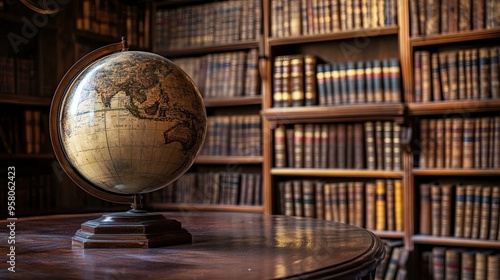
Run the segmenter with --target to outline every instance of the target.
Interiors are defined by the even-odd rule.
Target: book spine
[[[479,236],[480,239],[488,239],[488,237],[490,230],[489,226],[490,226],[491,219],[493,215],[491,210],[492,208],[492,202],[491,204],[492,198],[492,191],[491,186],[482,186],[481,199],[480,225]]]
[[[337,152],[338,148],[337,135],[337,126],[334,124],[329,124],[328,127],[328,168],[337,168]]]
[[[499,74],[500,68],[499,70],[500,65],[499,60],[499,53],[500,47],[494,47],[490,49],[490,71],[491,69],[490,78],[490,92],[491,98],[495,99],[496,98],[500,98],[500,83]]]
[[[413,102],[422,102],[422,55],[422,51],[415,51],[414,54],[414,87]]]
[[[394,180],[394,196],[395,226],[395,230],[401,232],[404,230],[404,223],[403,225],[404,218],[403,197],[403,187],[402,180]]]
[[[474,279],[474,265],[475,257],[473,252],[471,251],[464,251],[462,252],[461,253],[461,262],[460,269],[461,267],[460,276],[461,274],[462,279]]]
[[[464,223],[465,201],[465,186],[461,185],[457,185],[456,188],[455,210],[455,225],[454,236],[458,238],[460,238],[464,236]]]
[[[426,11],[425,32],[426,35],[430,35],[437,34],[439,33],[440,19],[439,6],[440,4],[438,0],[428,0],[425,2],[427,2],[425,7]]]
[[[431,84],[431,56],[429,52],[427,51],[421,51],[421,63],[422,75],[421,73],[422,87],[421,89],[422,93],[422,102],[427,102],[431,101],[431,95],[432,91]]]
[[[480,157],[481,157],[481,168],[485,169],[489,167],[489,152],[490,148],[489,144],[490,134],[490,118],[488,117],[481,117],[481,133],[479,141],[480,141],[481,151]]]
[[[432,53],[431,56],[431,65],[432,85],[432,97],[433,101],[438,101],[442,100],[441,93],[441,82],[439,74],[440,74],[439,65],[439,57],[438,53]]]
[[[383,180],[376,180],[376,230],[385,230],[386,228],[386,188],[385,181]]]
[[[356,226],[363,227],[364,225],[364,204],[365,206],[364,199],[364,183],[362,182],[354,182],[354,205],[355,215],[353,223]]]
[[[474,197],[474,186],[472,185],[466,185],[465,190],[465,197],[464,214],[463,235],[462,237],[466,238],[470,238],[471,237],[472,229],[472,217],[473,213]]]
[[[304,166],[304,125],[302,124],[295,124],[294,127],[294,167],[297,168],[303,168]]]
[[[440,229],[441,223],[441,189],[439,185],[432,185],[431,188],[431,210],[432,214],[431,219],[431,232],[433,236],[440,236],[441,232],[441,227]]]
[[[481,205],[482,195],[481,197],[482,190],[482,186],[480,185],[475,185],[474,188],[474,197],[472,213],[472,217],[471,234],[470,238],[475,239],[479,239],[481,212]]]
[[[465,51],[463,50],[459,50],[458,53],[457,63],[458,79],[458,87],[457,91],[458,99],[462,100],[466,99],[466,85],[465,64]]]
[[[283,57],[280,56],[275,58],[274,64],[273,87],[273,106],[276,107],[283,107],[283,88],[284,84],[283,77]],[[275,2],[277,1],[272,1]],[[211,79],[206,79],[209,80]]]
[[[437,119],[436,121],[435,138],[436,139],[435,146],[436,150],[435,157],[436,155],[435,163],[435,167],[438,168],[444,168],[445,164],[445,149],[444,120],[442,119]]]
[[[315,181],[314,184],[315,204],[314,203],[315,209],[315,218],[321,219],[325,219],[325,198],[324,187],[324,183],[319,181]]]
[[[322,106],[327,105],[327,84],[325,76],[327,72],[327,70],[325,69],[328,64],[318,64],[316,67],[316,81],[317,85],[318,101],[318,105]],[[327,74],[330,75],[330,73]]]
[[[371,230],[375,230],[376,228],[376,184],[373,182],[367,182],[365,185],[366,191],[365,189],[366,197],[366,229]]]
[[[316,217],[315,212],[315,203],[314,182],[310,180],[304,180],[302,181],[303,193],[303,211],[304,217],[314,218]]]
[[[285,133],[286,129],[284,125],[280,125],[275,129],[274,134],[274,148],[275,160],[275,164],[274,166],[278,168],[282,167],[286,167],[286,158]]]
[[[471,5],[471,1],[467,0],[459,0],[458,29],[460,31],[466,31],[471,30],[471,24],[472,26],[471,17],[471,11],[472,13]]]
[[[338,208],[339,220],[336,220],[342,223],[349,223],[348,214],[348,194],[347,183],[343,182],[339,182],[341,183],[338,183]]]
[[[295,129],[293,128],[286,128],[285,130],[286,144],[286,153],[287,153],[286,157],[287,159],[286,166],[292,168],[290,167],[295,167]]]
[[[386,230],[393,231],[395,230],[395,203],[394,192],[395,194],[394,187],[394,181],[392,180],[387,180],[385,181],[386,189]]]
[[[375,103],[381,103],[384,101],[383,82],[383,74],[382,65],[380,60],[373,60],[373,81],[374,97]]]
[[[305,106],[310,106],[318,104],[317,99],[317,93],[315,76],[316,76],[315,70],[316,68],[316,57],[307,54],[304,58],[304,80],[305,102]]]
[[[480,89],[479,98],[482,99],[488,99],[490,96],[490,64],[489,49],[485,47],[479,49],[479,66],[478,64],[479,72],[479,83]]]
[[[458,249],[450,248],[452,249],[447,249],[445,252],[445,274],[447,278],[452,279],[457,279],[459,278],[460,266],[460,253]]]
[[[453,191],[453,185],[446,184],[441,186],[441,219],[440,232],[440,236],[451,236],[451,229],[452,213]]]
[[[355,187],[354,182],[346,182],[347,188],[347,199],[346,197],[347,205],[347,223],[353,225],[355,221],[356,212],[355,211]]]
[[[320,168],[321,162],[321,155],[322,157],[321,150],[321,138],[322,140],[321,133],[321,125],[319,124],[314,124],[313,127],[313,167],[317,169]]]
[[[295,180],[293,181],[292,182],[293,189],[294,203],[294,215],[299,217],[303,217],[304,213],[304,208],[303,197],[304,199],[303,193],[303,189],[302,182],[299,180]]]
[[[366,157],[366,161],[367,169],[371,170],[375,170],[376,168],[376,159],[375,146],[374,127],[373,122],[364,122],[365,136]]]
[[[339,184],[337,183],[330,183],[331,202],[332,214],[332,220],[338,222],[342,221],[341,220],[340,215],[340,191]],[[345,192],[341,195],[345,196]],[[345,207],[345,206],[346,205],[342,206]]]
[[[365,85],[366,81],[365,70],[365,66],[363,61],[360,61],[356,62],[356,72],[355,76],[356,84],[356,99],[358,103],[364,103],[367,101],[366,96],[366,87]]]
[[[477,1],[472,1],[472,29],[476,30],[477,29],[483,29],[485,26],[485,5],[484,0],[475,0]]]
[[[291,69],[290,67],[291,87],[291,106],[295,107],[304,105],[305,98],[304,87],[304,61],[302,56],[298,56],[291,58],[290,63]]]
[[[425,235],[431,235],[432,233],[431,228],[432,230],[431,223],[432,218],[431,203],[431,186],[428,184],[420,184],[420,220],[420,234]]]
[[[363,123],[355,123],[354,126],[354,132],[353,130],[354,136],[353,134],[354,142],[353,140],[354,145],[353,150],[354,148],[354,168],[357,169],[364,169],[365,167],[364,141],[363,142],[364,137],[363,132]]]
[[[432,272],[433,279],[445,279],[445,256],[446,248],[444,247],[434,247],[432,250],[432,268],[433,274]]]
[[[346,124],[340,123],[336,125],[337,127],[337,133],[336,131],[337,139],[337,168],[344,169],[344,168],[348,168],[347,165],[347,148],[346,150],[347,145],[346,143],[347,137],[347,133]]]
[[[324,219],[328,221],[332,221],[333,220],[332,211],[332,195],[331,190],[330,183],[325,183],[324,185],[323,183],[324,202]]]
[[[319,155],[320,161],[319,168],[325,169],[328,167],[329,153],[330,149],[334,150],[336,150],[329,147],[329,138],[328,140],[329,134],[329,126],[326,124],[322,124],[320,127],[320,157]]]
[[[463,140],[463,120],[459,118],[454,118],[452,122],[452,131],[453,135],[452,140],[452,145],[451,149],[452,149],[451,167],[454,168],[461,168],[462,166],[463,146],[462,148]]]
[[[447,52],[448,65],[449,85],[450,83],[449,90],[449,99],[452,100],[457,100],[458,98],[458,77],[457,56],[457,52],[453,51],[449,51],[451,52]]]
[[[383,149],[384,157],[384,166],[385,170],[392,170],[393,168],[393,137],[392,135],[393,131],[392,127],[392,122],[390,121],[386,121],[385,120],[383,129],[384,139]]]
[[[497,240],[498,231],[500,214],[500,186],[492,186],[491,201],[491,219],[489,235],[489,239],[492,240]]]
[[[303,153],[304,165],[305,168],[313,168],[314,164],[314,125],[309,123],[304,125],[304,149]]]

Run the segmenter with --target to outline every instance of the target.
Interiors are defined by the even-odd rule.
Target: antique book
[[[327,81],[326,83],[325,75],[327,71],[324,67],[330,64],[318,64],[316,67],[316,78],[317,88],[318,100],[318,104],[323,106],[327,104],[327,92],[326,87]],[[329,74],[331,77],[330,73]]]
[[[451,236],[452,215],[452,208],[454,197],[453,189],[454,190],[453,185],[449,184],[442,184],[441,187],[441,219],[440,232],[440,236]]]
[[[338,147],[337,136],[337,126],[334,124],[329,124],[328,127],[328,165],[327,163],[328,168],[337,168],[337,151]]]
[[[292,183],[293,190],[294,206],[294,215],[299,217],[303,217],[304,213],[304,208],[303,197],[304,199],[302,182],[299,180],[293,180]]]
[[[491,186],[482,186],[481,201],[480,223],[479,238],[482,239],[488,239],[490,230],[490,226],[492,215],[493,217],[491,210],[492,203],[491,205],[492,197],[492,191]]]
[[[431,56],[431,64],[432,92],[432,100],[434,101],[438,101],[442,100],[441,93],[441,82],[439,74],[440,74],[439,63],[439,58],[438,53],[432,53]]]
[[[471,7],[471,1],[467,0],[459,0],[459,4],[458,25],[458,30],[461,31],[467,31],[471,29],[472,22],[471,21],[472,10]]]
[[[454,237],[455,237],[459,238],[464,237],[464,226],[465,204],[465,186],[460,184],[456,186],[455,212],[455,220]]]
[[[346,151],[346,165],[345,163],[346,168],[354,168],[354,151],[355,147],[354,138],[354,124],[349,122],[346,126],[347,130],[345,142],[347,144],[345,145]]]
[[[356,72],[355,76],[356,84],[356,99],[357,103],[364,103],[367,101],[366,96],[366,85],[365,87],[366,82],[365,69],[365,65],[364,61],[357,61],[356,64]]]
[[[473,168],[474,166],[474,144],[475,140],[474,135],[474,119],[470,118],[466,118],[463,122],[463,162],[462,167],[465,168]]]
[[[500,94],[499,65],[499,53],[500,47],[494,47],[490,48],[490,67],[491,71],[490,76],[490,86],[491,98],[500,98]]]
[[[463,238],[471,238],[472,228],[473,213],[474,203],[474,196],[475,186],[473,185],[466,185],[465,190],[465,198],[464,213]]]
[[[430,35],[437,34],[439,33],[440,21],[440,6],[439,0],[427,0],[421,2],[426,2],[425,9],[426,9],[425,30],[425,35]]]
[[[451,162],[451,167],[454,168],[461,168],[462,166],[463,148],[463,119],[459,118],[453,118],[452,125],[452,131],[453,135],[452,139],[451,148],[452,155]]]
[[[300,55],[294,56],[290,59],[290,73],[291,91],[290,89],[291,95],[291,106],[295,107],[299,106],[303,106],[305,101],[304,82],[304,58],[301,54]],[[284,78],[286,78],[286,71],[283,72]],[[285,67],[286,62],[283,66]]]
[[[451,248],[445,250],[445,274],[447,279],[458,279],[460,275],[459,276],[460,270],[460,253],[459,249]]]
[[[448,53],[447,51],[448,65],[449,85],[449,100],[457,100],[458,98],[458,77],[457,56],[457,52],[455,51],[449,51]]]
[[[434,236],[440,236],[441,232],[441,223],[442,219],[441,212],[441,189],[440,185],[434,184],[432,185],[431,186],[431,234]]]
[[[438,118],[440,119],[436,119],[436,122],[435,127],[436,125],[435,134],[435,149],[436,147],[435,156],[435,167],[438,168],[444,168],[445,166],[445,145],[444,124],[444,119]]]
[[[330,183],[325,183],[323,184],[324,202],[324,219],[328,221],[332,221],[333,220],[332,211],[332,197]]]
[[[427,152],[427,167],[430,168],[435,168],[436,156],[436,140],[437,142],[436,135],[436,119],[429,119],[428,122],[428,127],[429,131],[428,131]]]
[[[429,132],[429,119],[421,119],[420,122],[420,146],[419,163],[419,167],[422,168],[427,168],[429,167],[428,162],[429,144],[428,146],[429,140],[429,134],[433,132]]]
[[[303,151],[304,167],[307,168],[313,168],[314,166],[314,124],[306,123],[308,124],[304,124],[304,153]]]
[[[490,96],[490,63],[489,50],[487,47],[483,47],[479,49],[479,66],[478,64],[479,72],[479,87],[480,85],[479,99],[488,99]]]
[[[392,180],[387,180],[385,181],[386,191],[386,230],[390,231],[394,231],[395,229],[395,200],[394,193],[395,195],[394,185],[394,181]]]
[[[431,200],[431,185],[426,183],[422,183],[419,187],[420,193],[420,219],[419,217],[420,225],[420,234],[427,235],[432,235],[431,219],[432,221]]]
[[[346,137],[347,133],[346,124],[342,123],[340,123],[336,125],[337,131],[336,130],[337,142],[337,168],[343,169],[348,168],[346,164],[347,163],[346,156],[347,155],[346,148],[347,147],[346,142]]]
[[[489,240],[497,240],[498,229],[499,225],[500,211],[500,186],[496,185],[492,186],[491,199],[491,215],[489,235]]]
[[[301,83],[302,81],[299,82],[299,79],[293,79],[292,81],[291,74],[292,69],[291,64],[291,56],[284,56],[282,60],[282,64],[281,68],[282,68],[281,74],[282,78],[282,87],[281,94],[282,92],[282,97],[281,101],[282,107],[288,107],[292,106],[293,102],[292,94],[293,86],[293,81],[297,81],[297,82]],[[297,69],[297,67],[294,68]],[[298,86],[300,85],[295,85]]]
[[[373,76],[373,81],[374,99],[375,103],[380,103],[384,101],[383,83],[382,78],[383,76],[382,65],[380,60],[374,60],[372,61],[373,67],[373,72],[372,70]]]
[[[383,143],[384,165],[384,169],[387,170],[393,170],[393,137],[392,135],[393,131],[392,127],[393,122],[391,121],[385,121],[384,123],[383,132],[383,136],[384,138]]]
[[[446,52],[439,52],[439,64],[441,83],[441,89],[443,100],[450,100],[450,89],[448,71],[448,57]]]
[[[284,84],[283,79],[283,69],[282,67],[284,58],[281,56],[279,56],[275,58],[274,65],[274,72],[273,77],[274,75],[273,84],[273,106],[276,107],[283,107],[283,88]]]
[[[404,229],[404,221],[403,194],[403,187],[402,180],[398,179],[394,180],[394,196],[395,226],[395,230],[398,231],[403,231]]]
[[[274,166],[279,168],[282,167],[286,167],[286,146],[285,131],[286,129],[284,125],[280,125],[275,129],[274,134],[274,155],[275,157]]]
[[[459,50],[458,53],[457,63],[458,79],[458,84],[457,95],[460,100],[466,99],[466,85],[465,64],[465,54],[464,50]]]
[[[462,279],[474,279],[474,264],[475,260],[474,251],[465,250],[461,252],[461,258],[460,271]]]
[[[372,180],[371,182],[367,182],[365,183],[366,203],[366,226],[365,224],[366,229],[371,230],[375,230],[376,228],[376,185]]]
[[[430,52],[426,51],[421,51],[421,67],[422,73],[421,75],[422,85],[421,89],[422,93],[422,102],[427,102],[431,101],[432,88],[431,73],[431,59]]]
[[[353,104],[357,102],[356,81],[356,74],[355,63],[352,61],[350,61],[346,63],[346,73],[347,89],[348,103]]]
[[[375,170],[376,168],[376,160],[375,145],[374,128],[374,123],[369,121],[364,123],[365,137],[366,162],[367,168],[367,169],[371,170]]]
[[[376,180],[376,230],[386,230],[386,189],[385,180],[382,180],[378,179],[380,180]]]
[[[364,199],[364,187],[365,187],[363,182],[354,182],[354,210],[355,214],[353,224],[360,227],[363,227],[365,218],[364,211],[365,206]]]
[[[483,29],[485,26],[485,0],[474,0],[476,1],[472,1],[472,15],[471,26],[473,30],[479,29]]]
[[[324,187],[324,183],[320,181],[314,181],[314,186],[315,204],[314,202],[315,210],[315,218],[320,219],[325,219],[325,202]]]
[[[303,168],[304,166],[304,125],[302,124],[294,124],[294,167],[297,168]]]
[[[433,247],[432,250],[432,268],[433,274],[432,272],[433,279],[445,279],[445,256],[446,248],[444,247]]]
[[[481,203],[482,199],[482,190],[483,186],[479,185],[474,185],[474,193],[473,204],[472,221],[472,225],[471,234],[470,238],[474,239],[478,239],[479,237],[481,217],[482,207]]]
[[[314,182],[311,180],[302,180],[303,202],[303,216],[305,217],[314,218],[316,217],[315,212],[315,194],[314,189],[315,191]]]
[[[321,131],[321,124],[313,124],[313,144],[312,142],[313,148],[313,167],[316,168],[320,168],[322,155],[321,152],[321,144],[322,140]]]
[[[376,162],[376,166],[377,170],[383,170],[384,168],[384,144],[383,125],[382,121],[375,121],[375,142]]]
[[[364,141],[365,137],[363,131],[364,130],[363,123],[354,123],[353,139],[354,147],[353,146],[354,152],[354,169],[364,169],[365,167],[365,154]]]
[[[316,68],[316,57],[311,55],[304,55],[304,78],[305,106],[317,105],[317,100],[316,91],[317,93],[315,76],[316,76],[315,70]]]
[[[416,102],[422,102],[422,72],[421,51],[415,51],[414,54],[414,86],[413,101]]]
[[[337,186],[338,188],[337,192],[338,196],[337,195],[338,211],[338,220],[335,220],[344,223],[349,223],[348,214],[348,196],[347,183],[345,182],[339,182]]]
[[[347,220],[349,224],[353,225],[355,220],[356,215],[355,206],[355,185],[353,181],[348,181],[350,182],[346,182],[347,186],[347,199],[346,197],[347,205]]]

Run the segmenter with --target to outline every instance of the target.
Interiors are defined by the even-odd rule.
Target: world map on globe
[[[164,187],[178,178],[192,165],[204,141],[206,130],[206,113],[201,95],[191,79],[180,68],[164,57],[152,53],[136,51],[123,51],[106,56],[96,61],[87,67],[76,76],[65,92],[61,103],[59,132],[65,155],[75,170],[93,185],[107,191],[120,194],[136,194],[150,192]]]

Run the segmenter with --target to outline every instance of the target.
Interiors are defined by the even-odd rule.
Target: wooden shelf
[[[443,246],[470,247],[477,247],[495,249],[500,249],[500,242],[498,241],[485,240],[473,239],[460,238],[446,237],[439,237],[424,235],[413,235],[412,240],[414,243],[418,244],[439,245]]]
[[[264,161],[262,156],[198,156],[198,157],[195,161],[195,163],[200,164],[230,164],[228,163],[235,164],[260,164]]]
[[[181,49],[167,50],[155,50],[155,53],[167,57],[167,58],[171,57],[175,57],[191,55],[199,55],[217,52],[233,51],[249,49],[253,48],[257,48],[259,45],[259,41],[250,41],[230,43],[231,44],[218,45],[198,46],[185,48]]]
[[[413,174],[417,176],[500,176],[500,169],[436,169],[438,168],[431,169],[427,169],[413,168]]]
[[[219,98],[210,98],[204,99],[204,103],[206,107],[217,107],[232,106],[236,106],[253,105],[262,104],[262,97],[260,96],[252,96],[248,97],[241,97]]]
[[[370,170],[346,169],[325,169],[303,168],[271,168],[271,175],[280,176],[287,176],[328,177],[355,177],[378,178],[403,178],[403,172],[401,171]]]
[[[500,99],[493,99],[489,100],[472,100],[450,101],[435,102],[421,103],[408,103],[408,111],[409,115],[422,115],[445,114],[450,115],[467,113],[482,112],[496,112],[500,111]]]
[[[375,104],[362,104],[352,105],[330,106],[315,106],[297,107],[275,108],[264,109],[261,114],[268,120],[283,123],[294,123],[300,121],[308,121],[313,122],[322,121],[326,121],[334,119],[342,121],[347,120],[367,120],[368,117],[376,117],[382,119],[386,118],[393,119],[402,117],[404,112],[404,106],[400,103],[379,103]]]
[[[154,211],[172,210],[199,211],[209,211],[232,212],[255,213],[263,214],[263,206],[233,205],[229,205],[203,204],[199,204],[177,203],[160,203],[156,202],[154,203],[147,203],[147,208],[154,209]]]
[[[410,45],[413,47],[434,45],[452,43],[457,43],[467,41],[472,41],[488,39],[495,39],[500,37],[500,28],[494,28],[492,29],[488,29],[469,31],[455,33],[451,33],[435,35],[419,37],[410,39]]]
[[[0,104],[18,105],[29,106],[37,106],[48,107],[51,105],[52,99],[51,97],[25,96],[21,96],[12,94],[13,95],[7,94],[0,94]]]
[[[394,35],[398,34],[399,27],[395,26],[387,27],[371,29],[354,30],[344,31],[334,32],[336,33],[324,34],[310,35],[300,36],[281,38],[269,38],[269,46],[275,46],[286,45],[308,43],[313,43],[327,41],[339,40],[351,38],[368,37],[380,36],[387,35]]]

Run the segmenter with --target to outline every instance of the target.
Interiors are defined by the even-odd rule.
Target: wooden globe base
[[[163,215],[135,209],[126,212],[106,214],[97,219],[88,221],[83,223],[72,239],[72,245],[78,246],[84,248],[150,248],[164,246],[192,243],[192,236],[188,231],[181,227],[181,223],[176,220],[166,219]]]

